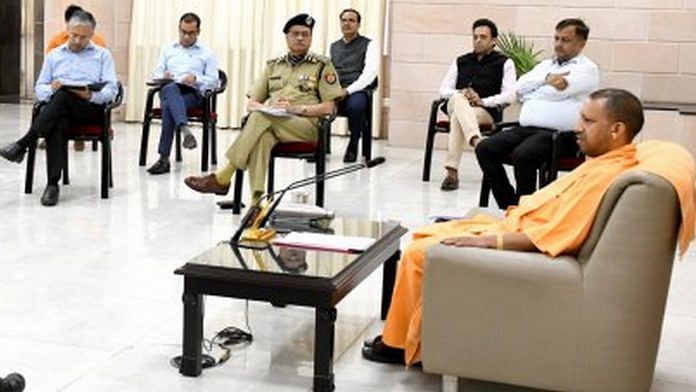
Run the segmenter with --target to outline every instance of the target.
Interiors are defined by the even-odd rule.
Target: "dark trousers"
[[[364,135],[367,131],[367,127],[368,97],[365,91],[360,91],[349,95],[338,103],[338,114],[347,117],[350,131],[350,139],[348,149],[352,152],[357,155],[358,146],[361,135],[364,137],[371,137],[371,135]]]
[[[168,157],[171,151],[172,144],[176,129],[180,126],[187,123],[188,119],[187,114],[188,109],[196,108],[202,106],[203,101],[199,91],[193,88],[175,83],[169,83],[162,88],[160,92],[160,97],[162,113],[162,128],[159,142],[158,151],[161,156]]]
[[[520,126],[503,131],[481,141],[476,148],[476,155],[485,179],[488,183],[499,207],[504,210],[509,206],[517,204],[520,196],[530,194],[536,190],[537,176],[537,171],[540,166],[549,159],[552,149],[552,143],[553,131],[545,128],[525,127]],[[503,166],[505,162],[513,164],[517,190],[513,188],[506,174]]]
[[[64,90],[58,90],[33,120],[29,130],[17,143],[22,147],[26,149],[40,137],[44,137],[46,141],[47,167],[48,184],[57,184],[60,179],[62,170],[65,165],[65,146],[67,133],[71,126],[79,124],[102,124],[104,110],[103,106],[92,103]]]

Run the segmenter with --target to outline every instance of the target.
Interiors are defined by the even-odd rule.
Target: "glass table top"
[[[254,271],[258,272],[278,274],[299,275],[308,277],[331,278],[335,276],[360,257],[362,253],[346,253],[321,250],[313,250],[273,245],[266,248],[257,250],[233,245],[228,241],[224,241],[190,260],[190,264]],[[334,218],[323,231],[328,234],[375,238],[375,242],[372,246],[378,246],[379,240],[394,230],[404,230],[398,222],[390,221],[383,222],[341,218]]]

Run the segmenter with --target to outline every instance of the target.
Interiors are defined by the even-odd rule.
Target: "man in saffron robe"
[[[426,226],[415,231],[412,242],[406,249],[401,260],[389,310],[382,335],[365,342],[363,357],[372,361],[411,365],[420,362],[422,283],[425,266],[425,251],[430,245],[441,243],[451,246],[488,248],[546,253],[551,256],[577,253],[588,236],[603,195],[615,178],[631,168],[640,167],[633,139],[642,127],[644,120],[642,105],[634,95],[624,90],[604,89],[592,93],[582,107],[576,130],[577,141],[588,160],[572,172],[531,195],[522,197],[518,205],[508,209],[502,221],[481,213],[470,219],[458,220]],[[689,157],[691,173],[693,179],[693,160]]]

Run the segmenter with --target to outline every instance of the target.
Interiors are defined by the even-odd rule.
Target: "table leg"
[[[401,252],[397,250],[383,265],[382,299],[381,314],[381,319],[385,321],[391,302],[393,289],[394,287],[398,262],[401,257]]]
[[[184,305],[183,348],[183,352],[181,364],[179,371],[182,375],[195,377],[201,374],[202,368],[202,349],[201,345],[203,330],[203,306],[202,295],[185,291],[182,297],[182,301]]]
[[[333,308],[317,308],[315,312],[315,336],[314,359],[314,370],[313,391],[318,392],[326,392],[334,390],[333,356],[334,352],[334,330],[337,311]]]

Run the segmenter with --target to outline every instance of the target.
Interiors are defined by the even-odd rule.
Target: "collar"
[[[349,44],[355,41],[360,37],[359,31],[353,38],[352,40],[348,41],[346,41],[345,37],[340,38],[342,39],[342,40],[345,44]]]
[[[577,64],[580,60],[582,54],[579,54],[574,57],[567,60],[561,62],[558,57],[554,56],[552,60],[552,64],[556,64],[560,66],[562,66],[568,64]]]
[[[187,47],[184,47],[178,40],[174,42],[174,47],[179,47],[183,49],[197,48],[201,48],[201,46],[198,40],[195,41],[191,46]]]
[[[58,47],[59,50],[62,50],[71,53],[78,54],[86,52],[91,50],[95,50],[96,46],[93,44],[91,40],[90,41],[87,45],[82,51],[78,52],[74,52],[69,49],[68,44],[67,42]]]

